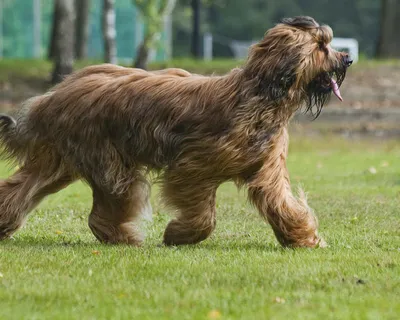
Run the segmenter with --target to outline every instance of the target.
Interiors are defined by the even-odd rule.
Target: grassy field
[[[0,59],[0,81],[15,81],[38,80],[42,81],[50,76],[52,70],[53,64],[51,61],[45,60],[32,60],[10,59]],[[209,74],[216,73],[223,74],[235,67],[239,66],[244,62],[231,59],[216,59],[212,61],[208,61],[188,59],[177,59],[166,62],[154,63],[149,64],[149,69],[158,69],[170,67],[179,67],[189,70],[194,73]],[[86,66],[90,65],[104,63],[100,60],[86,60],[84,61],[77,61],[74,65],[74,69],[77,70]],[[122,65],[129,67],[129,63],[122,63]]]
[[[301,185],[308,191],[310,204],[317,212],[320,222],[320,232],[331,246],[326,249],[285,250],[279,247],[270,229],[247,203],[243,192],[239,192],[230,184],[222,185],[218,193],[218,225],[212,237],[199,245],[174,248],[160,247],[163,230],[170,217],[161,206],[156,188],[153,193],[154,221],[145,225],[147,240],[143,248],[100,245],[87,228],[87,217],[90,209],[91,199],[89,188],[80,183],[74,184],[65,190],[45,200],[30,217],[26,226],[12,239],[0,243],[0,319],[375,319],[398,319],[400,312],[400,142],[343,141],[328,136],[306,141],[294,136],[291,146],[289,164],[293,185]],[[1,176],[6,176],[11,171],[2,163]]]
[[[43,82],[44,79],[49,79],[53,65],[51,61],[45,60],[32,60],[8,59],[0,59],[0,82],[5,81],[17,82],[24,81],[39,81]],[[167,62],[149,63],[149,69],[155,70],[170,67],[177,67],[182,68],[194,73],[205,74],[224,74],[230,71],[231,69],[242,65],[244,61],[229,59],[215,59],[210,61],[187,59],[174,59]],[[351,69],[363,70],[385,65],[390,66],[399,66],[400,60],[390,59],[385,60],[369,59],[362,58]],[[76,70],[89,65],[102,63],[101,60],[76,61],[73,68]],[[122,63],[122,65],[129,66],[129,63]]]

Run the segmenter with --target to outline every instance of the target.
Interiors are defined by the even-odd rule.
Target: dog
[[[317,23],[313,18],[302,16],[284,19],[268,31],[260,42],[250,47],[248,57],[242,67],[234,69],[222,76],[193,75],[183,69],[169,69],[151,72],[108,64],[89,66],[69,76],[45,94],[30,99],[23,104],[15,118],[8,115],[0,115],[0,137],[7,159],[16,160],[20,167],[11,177],[0,182],[0,239],[8,238],[23,225],[29,212],[46,196],[62,189],[78,179],[84,180],[93,190],[93,205],[88,221],[89,226],[95,236],[103,243],[140,245],[144,238],[138,227],[138,218],[150,210],[148,172],[157,172],[164,201],[178,212],[167,226],[162,240],[165,245],[193,244],[205,240],[216,227],[215,201],[218,185],[231,180],[239,187],[247,187],[250,202],[257,208],[261,216],[270,224],[279,243],[286,247],[322,247],[327,245],[317,232],[317,219],[302,193],[297,198],[292,194],[286,162],[288,151],[288,123],[296,111],[301,108],[317,117],[333,92],[341,100],[339,88],[352,61],[348,54],[335,51],[330,45],[333,35],[331,28]]]

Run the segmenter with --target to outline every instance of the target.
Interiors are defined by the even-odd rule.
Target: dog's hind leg
[[[249,183],[249,199],[258,209],[260,213],[271,225],[278,240],[283,246],[296,247],[308,247],[325,246],[324,241],[317,235],[317,221],[312,211],[308,206],[304,194],[299,200],[293,195],[290,186],[289,175],[286,166],[286,161],[288,142],[288,136],[286,130],[273,142],[268,159],[254,176]]]
[[[216,213],[215,208],[216,192],[218,184],[214,182],[197,182],[191,179],[184,173],[167,173],[163,187],[163,195],[167,203],[178,210],[178,214],[176,218],[170,221],[165,231],[163,242],[167,245],[173,245],[194,244],[204,240],[210,235],[215,228],[216,224]]]
[[[142,215],[148,215],[151,210],[150,197],[150,186],[144,177],[138,177],[124,193],[120,194],[113,193],[109,191],[105,191],[103,187],[92,185],[93,195],[93,205],[91,213],[89,217],[89,226],[96,238],[103,243],[118,244],[127,244],[139,246],[142,242],[144,237],[138,228],[138,218]]]
[[[6,180],[0,181],[0,240],[8,238],[23,225],[29,212],[46,196],[62,189],[74,181],[72,176],[60,171],[44,174],[44,171],[34,167],[24,166]]]

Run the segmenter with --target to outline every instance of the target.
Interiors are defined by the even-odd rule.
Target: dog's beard
[[[306,89],[306,93],[307,97],[306,101],[305,112],[311,114],[315,120],[320,114],[324,105],[329,101],[332,91],[341,102],[342,100],[341,94],[339,89],[345,77],[346,73],[346,68],[340,67],[335,69],[330,72],[323,72],[317,75],[308,85]]]

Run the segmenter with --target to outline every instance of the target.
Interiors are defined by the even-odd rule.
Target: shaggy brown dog
[[[283,246],[304,247],[324,245],[317,233],[317,221],[302,195],[299,201],[291,192],[286,162],[288,147],[287,125],[294,112],[302,106],[318,115],[332,91],[340,98],[338,89],[351,62],[347,54],[335,52],[329,45],[333,31],[327,26],[321,26],[308,16],[286,19],[268,31],[262,41],[251,47],[248,59],[242,68],[235,69],[226,75],[209,77],[194,75],[178,68],[152,72],[109,65],[90,66],[70,76],[46,94],[27,100],[15,120],[7,115],[1,116],[1,136],[7,155],[19,162],[20,168],[14,175],[0,183],[0,239],[8,238],[23,224],[28,214],[45,196],[58,191],[78,179],[84,179],[93,190],[93,207],[89,217],[89,226],[98,240],[109,243],[125,243],[139,245],[143,238],[137,227],[137,217],[151,209],[149,202],[149,184],[145,176],[149,170],[159,171],[164,199],[180,213],[169,223],[164,234],[164,243],[168,245],[192,244],[206,239],[216,226],[215,202],[217,186],[229,180],[249,187],[249,197],[260,213],[271,225],[278,240]]]

